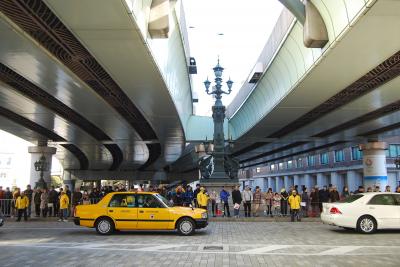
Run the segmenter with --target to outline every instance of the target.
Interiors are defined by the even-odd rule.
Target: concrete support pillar
[[[294,175],[293,178],[294,185],[297,185],[300,189],[302,185],[300,180],[300,176],[298,175]]]
[[[368,142],[370,143],[360,145],[360,148],[363,152],[363,160],[364,182],[364,187],[372,187],[379,186],[381,191],[384,191],[388,181],[387,177],[386,160],[386,156],[385,151],[387,148],[387,144],[384,142]]]
[[[311,187],[316,186],[312,184],[312,182],[311,175],[309,174],[305,174],[304,177],[304,184],[309,190],[310,193],[311,191],[310,192],[311,188]]]
[[[268,177],[268,188],[272,188],[272,189],[275,193],[275,186],[276,186],[275,182],[272,177]]]
[[[280,191],[284,186],[283,178],[278,176],[276,178],[275,176],[276,187],[276,191],[279,192],[280,192]]]
[[[356,171],[352,170],[348,171],[347,172],[347,181],[346,185],[351,193],[351,191],[353,191],[357,190],[358,186],[362,184],[363,183],[360,183],[358,176]]]
[[[44,171],[43,174],[44,181],[46,182],[47,186],[49,186],[51,182],[51,175],[52,157],[56,152],[56,148],[52,147],[44,146],[31,146],[33,147],[28,147],[28,151],[31,155],[30,181],[30,185],[33,187],[36,187],[36,183],[39,181],[40,177],[40,171],[36,171],[35,168],[35,162],[39,161],[42,156],[44,156],[47,164],[47,171]]]
[[[321,188],[326,185],[328,185],[326,180],[327,180],[324,174],[322,173],[317,173],[317,184],[319,187],[320,188]]]
[[[338,172],[331,172],[331,176],[330,183],[335,186],[336,186],[338,191],[341,192],[343,188],[344,185],[342,177]]]
[[[284,186],[287,192],[289,190],[292,185],[290,179],[290,177],[288,176],[284,176]]]
[[[63,183],[64,185],[69,187],[69,188],[73,193],[75,190],[75,179],[74,181],[73,176],[71,172],[72,171],[64,170],[63,173],[62,180],[63,178]]]

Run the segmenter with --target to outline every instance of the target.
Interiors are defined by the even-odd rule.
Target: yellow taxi
[[[158,193],[142,192],[114,192],[106,195],[101,201],[96,204],[88,205],[78,205],[75,210],[74,219],[74,223],[77,225],[95,228],[98,233],[102,235],[107,235],[112,233],[116,230],[177,230],[182,235],[192,235],[196,229],[205,228],[208,224],[207,210],[188,207],[175,207],[166,199]]]

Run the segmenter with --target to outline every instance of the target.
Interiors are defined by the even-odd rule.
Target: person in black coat
[[[321,189],[319,192],[319,203],[320,213],[322,213],[322,207],[323,207],[322,203],[326,203],[329,202],[329,192],[327,188],[327,186],[324,186],[322,191]]]
[[[48,198],[49,212],[49,216],[52,216],[52,214],[55,218],[57,215],[58,208],[57,210],[58,202],[58,193],[55,189],[54,186],[51,186],[51,190],[49,191]]]
[[[239,205],[239,208],[237,209],[234,208],[234,216],[237,217],[239,216],[240,205],[242,201],[242,198],[241,193],[239,189],[239,186],[235,186],[233,190],[232,191],[232,198],[234,206],[235,206],[235,204]]]

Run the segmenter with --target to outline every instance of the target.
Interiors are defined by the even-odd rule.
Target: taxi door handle
[[[113,210],[109,210],[109,212],[113,212]]]
[[[145,212],[141,210],[140,212],[139,210],[139,213],[143,213]]]

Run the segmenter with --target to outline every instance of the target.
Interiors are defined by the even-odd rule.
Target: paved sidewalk
[[[76,226],[71,222],[40,221],[10,222],[0,229],[0,266],[52,266],[56,265],[69,266],[174,266],[327,266],[399,266],[400,231],[383,231],[373,235],[364,235],[315,222],[211,222],[209,226],[190,237],[183,237],[168,231],[140,231],[120,232],[110,236],[101,236],[96,234],[95,230]]]

